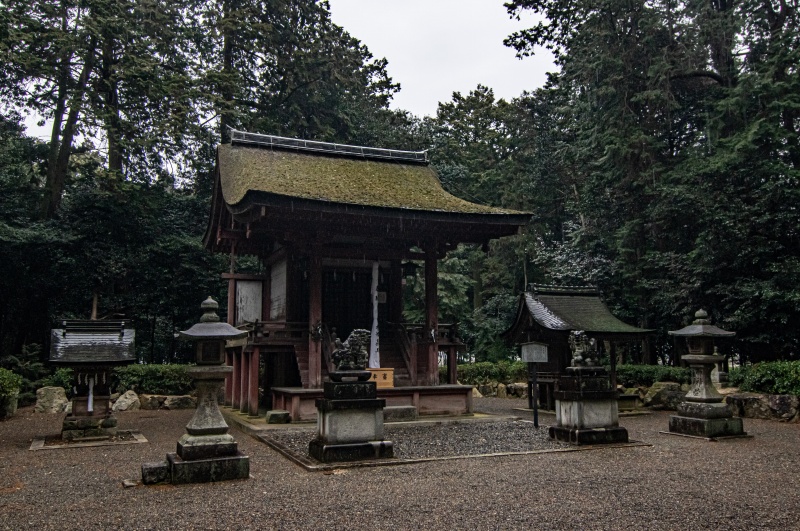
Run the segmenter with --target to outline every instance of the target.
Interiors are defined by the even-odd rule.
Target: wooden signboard
[[[522,361],[532,363],[548,363],[548,345],[543,343],[533,342],[521,344],[521,353]]]

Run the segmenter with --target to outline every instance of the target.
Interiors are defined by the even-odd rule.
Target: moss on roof
[[[408,164],[247,147],[224,144],[218,147],[218,160],[223,196],[227,204],[234,205],[242,201],[249,191],[262,192],[288,197],[364,206],[473,214],[523,214],[522,212],[479,205],[458,198],[446,192],[442,187],[435,172],[428,165]]]

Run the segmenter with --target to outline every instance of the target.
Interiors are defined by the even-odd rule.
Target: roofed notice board
[[[548,363],[548,345],[543,343],[533,342],[521,344],[521,353],[522,361],[530,363]]]

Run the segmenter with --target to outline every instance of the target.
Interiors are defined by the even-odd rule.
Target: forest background
[[[139,361],[159,363],[184,360],[186,353],[173,334],[197,321],[199,302],[210,294],[225,304],[227,258],[203,250],[216,147],[230,128],[287,136],[400,149],[426,149],[447,191],[471,201],[529,211],[534,217],[524,234],[494,242],[487,251],[463,245],[440,263],[441,320],[459,323],[470,352],[478,360],[508,359],[515,352],[497,338],[512,323],[520,292],[531,283],[596,284],[615,313],[626,322],[657,330],[651,340],[623,352],[629,362],[671,364],[675,360],[665,331],[686,325],[697,308],[707,308],[716,324],[738,333],[730,352],[744,361],[800,358],[800,50],[798,0],[521,0],[505,4],[511,16],[527,10],[543,15],[545,23],[509,36],[505,43],[523,56],[545,48],[554,52],[558,69],[544,86],[506,102],[484,85],[440,103],[435,117],[417,117],[387,105],[399,88],[389,76],[389,65],[331,21],[328,3],[298,0],[0,0],[0,364],[32,376],[43,368],[50,329],[61,318],[87,318],[96,299],[99,317],[124,316],[135,321]],[[53,126],[48,142],[25,136],[24,119],[35,112]],[[407,319],[417,317],[422,286],[412,279],[407,286]],[[259,268],[255,259],[239,267]]]

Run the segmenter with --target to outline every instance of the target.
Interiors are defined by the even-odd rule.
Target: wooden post
[[[426,383],[429,385],[438,385],[438,299],[437,295],[438,271],[438,265],[436,248],[433,246],[425,250],[425,283],[426,321],[425,332],[426,336],[423,340],[428,344],[425,363],[426,375]]]
[[[388,321],[395,323],[399,323],[403,322],[402,311],[402,290],[403,274],[400,260],[392,260],[390,267],[390,276],[389,274],[390,283],[388,291]]]
[[[309,260],[309,326],[313,331],[317,325],[321,324],[322,314],[322,274],[321,261],[318,255],[314,254]],[[315,389],[322,387],[322,345],[321,340],[313,334],[309,334],[308,353],[308,379],[309,387]]]
[[[259,413],[259,377],[260,347],[255,346],[250,354],[249,380],[248,415],[253,417],[257,417]]]
[[[616,344],[612,340],[610,348],[610,384],[612,390],[616,391],[617,387],[616,368],[617,364],[616,349]]]
[[[248,398],[249,376],[249,366],[250,368],[249,359],[250,353],[244,351],[243,349],[240,362],[240,384],[239,389],[240,393],[239,402],[239,411],[245,414],[248,410]]]
[[[239,409],[240,405],[240,395],[239,390],[241,379],[240,380],[241,353],[241,349],[235,349],[232,354],[233,362],[232,360],[233,370],[229,378],[231,382],[231,407],[234,409]]]
[[[229,374],[225,381],[225,386],[224,405],[230,407],[231,407],[232,403],[232,395],[233,375]],[[233,355],[231,350],[226,350],[225,355],[225,364],[228,366],[233,366]]]
[[[450,346],[448,349],[447,359],[448,379],[449,384],[457,384],[457,346]]]

